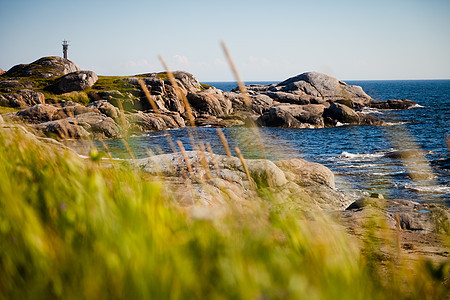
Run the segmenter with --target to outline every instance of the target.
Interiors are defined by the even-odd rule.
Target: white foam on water
[[[341,158],[354,159],[373,159],[381,157],[385,154],[382,153],[375,153],[371,154],[369,153],[365,154],[361,154],[357,153],[358,154],[348,152],[344,150],[340,156],[337,157]]]
[[[171,135],[168,133],[161,134],[147,133],[142,133],[144,134],[137,135],[133,135],[133,137],[152,137],[150,138],[157,137],[162,137]]]
[[[406,172],[404,171],[400,171],[396,172],[378,172],[372,173],[372,175],[379,176],[393,176],[402,174],[406,174]]]
[[[418,108],[422,108],[426,107],[418,104],[416,104],[412,106],[407,109]]]
[[[386,125],[391,126],[402,125],[410,123],[408,122],[402,121],[404,122],[386,122]]]
[[[379,165],[377,164],[360,164],[356,165],[348,165],[345,167],[350,168],[372,168],[379,167]]]
[[[442,194],[450,193],[450,186],[445,186],[434,184],[427,185],[423,185],[412,183],[406,183],[404,187],[411,190],[423,193]]]
[[[361,111],[361,113],[366,114],[382,114],[384,113],[380,110],[375,108],[364,107]]]

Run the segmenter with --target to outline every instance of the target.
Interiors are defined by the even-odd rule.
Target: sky
[[[70,41],[68,57],[82,69],[91,70],[100,75],[128,75],[164,71],[157,55],[162,55],[171,70],[182,70],[190,72],[201,81],[234,81],[233,75],[220,45],[221,40],[226,44],[241,76],[246,81],[280,81],[307,71],[317,71],[345,80],[436,79],[450,79],[450,0],[342,0],[338,1],[248,0],[207,1],[199,0],[144,1],[140,0],[105,1],[95,0],[0,0],[0,68],[7,70],[16,64],[29,63],[43,56],[62,55],[61,41],[66,39]]]

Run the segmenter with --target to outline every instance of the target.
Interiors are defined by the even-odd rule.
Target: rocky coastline
[[[278,83],[269,85],[248,85],[247,89],[249,101],[236,89],[226,92],[201,83],[192,75],[186,72],[174,72],[176,88],[165,73],[151,73],[125,77],[109,76],[98,76],[92,71],[84,71],[71,61],[60,57],[44,57],[31,63],[14,66],[0,76],[0,106],[16,108],[17,111],[2,115],[4,119],[24,122],[45,135],[60,138],[119,138],[130,132],[135,132],[183,127],[191,125],[220,127],[239,126],[263,126],[293,128],[319,128],[345,124],[354,125],[384,125],[383,121],[374,116],[360,112],[364,108],[370,107],[380,109],[405,109],[415,105],[415,101],[403,100],[376,101],[366,94],[361,87],[349,85],[335,78],[317,72],[307,72]]]
[[[123,77],[99,76],[92,71],[82,71],[71,61],[58,57],[45,57],[29,64],[17,65],[0,75],[0,106],[14,108],[15,111],[0,115],[0,122],[6,131],[11,129],[11,122],[25,123],[28,130],[39,136],[68,139],[120,138],[130,133],[193,126],[227,127],[232,126],[265,126],[291,128],[320,128],[343,125],[385,125],[383,121],[374,116],[362,112],[362,108],[393,109],[406,109],[416,105],[415,101],[394,99],[387,101],[377,101],[365,93],[361,87],[349,85],[335,78],[317,72],[307,72],[275,84],[246,86],[248,95],[243,96],[237,88],[228,93],[201,83],[192,75],[186,72],[174,72],[176,87],[169,79],[166,73],[152,73]],[[393,231],[404,230],[413,234],[403,234],[410,237],[400,243],[402,248],[416,254],[426,251],[434,260],[448,260],[449,252],[434,242],[435,249],[424,250],[426,242],[437,238],[438,233],[449,232],[448,224],[450,217],[448,208],[432,204],[421,204],[403,200],[387,201],[380,195],[373,195],[355,201],[334,188],[334,174],[324,166],[299,159],[272,162],[267,160],[247,160],[219,155],[199,150],[154,156],[134,161],[136,167],[149,176],[162,179],[168,192],[173,193],[181,206],[206,209],[206,215],[213,216],[220,211],[220,205],[230,200],[245,206],[245,202],[269,190],[272,197],[300,204],[306,210],[319,210],[339,212],[337,216],[356,234],[367,214],[374,210],[385,217],[389,228]],[[415,241],[418,233],[424,244]],[[45,138],[39,138],[40,142],[50,142]]]

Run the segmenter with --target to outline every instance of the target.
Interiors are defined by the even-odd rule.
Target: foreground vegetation
[[[99,165],[99,155],[93,150],[90,159],[83,160],[70,151],[54,146],[48,146],[19,130],[5,130],[0,128],[0,298],[8,299],[45,298],[81,299],[309,299],[437,299],[446,297],[443,268],[421,260],[417,264],[405,266],[395,247],[395,240],[382,232],[383,221],[374,216],[367,225],[367,236],[362,246],[322,214],[302,213],[300,208],[291,203],[287,205],[266,195],[263,199],[253,199],[252,204],[244,209],[228,204],[227,212],[223,217],[212,219],[202,214],[193,214],[177,205],[161,188],[164,183],[143,178],[141,173],[128,166],[113,164],[105,168]],[[387,247],[394,258],[380,265],[380,247]]]

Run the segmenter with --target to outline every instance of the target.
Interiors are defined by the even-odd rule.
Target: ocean
[[[347,81],[347,83],[361,86],[368,95],[377,100],[400,99],[410,99],[417,102],[418,106],[405,110],[380,110],[370,109],[363,112],[378,116],[390,125],[386,126],[343,126],[331,128],[309,129],[258,128],[258,135],[253,128],[235,127],[222,129],[230,144],[231,149],[238,146],[246,158],[267,158],[273,160],[292,158],[302,158],[325,165],[334,172],[337,188],[356,198],[373,193],[380,193],[391,199],[405,199],[423,202],[434,201],[450,206],[450,156],[445,140],[450,134],[450,80],[407,80],[403,81]],[[129,138],[128,142],[136,157],[143,157],[151,153],[172,153],[173,147],[168,141],[169,135],[173,141],[181,140],[187,150],[191,150],[188,134],[190,129],[196,139],[210,143],[215,153],[226,154],[214,128],[185,128],[155,132],[149,132]],[[121,157],[126,151],[120,139],[106,141],[113,155]],[[422,156],[402,160],[390,154],[399,150],[421,150]],[[233,82],[204,82],[228,92],[237,85]],[[273,82],[248,82],[245,84],[268,84]],[[265,150],[261,150],[262,143]]]

